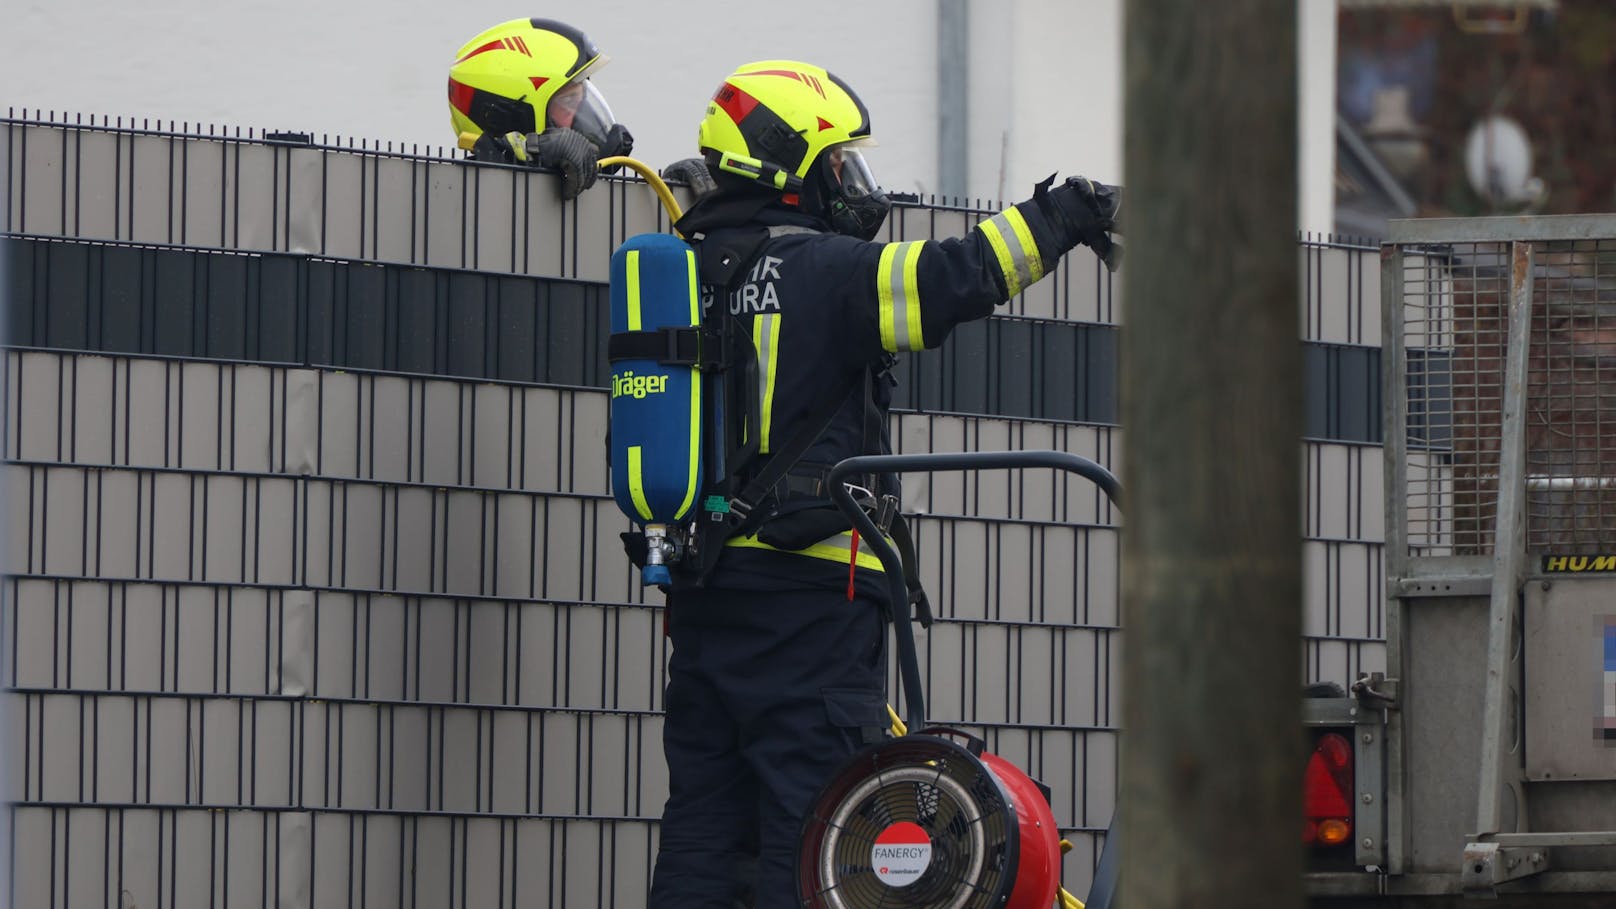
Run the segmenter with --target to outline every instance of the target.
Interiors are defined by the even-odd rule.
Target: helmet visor
[[[598,147],[604,147],[609,132],[615,121],[611,111],[603,96],[588,79],[567,83],[557,90],[548,103],[546,114],[547,127],[559,127],[572,129],[582,134]]]
[[[858,148],[847,145],[838,145],[827,150],[828,164],[832,175],[848,199],[858,199],[870,196],[879,191],[879,187],[865,159]]]

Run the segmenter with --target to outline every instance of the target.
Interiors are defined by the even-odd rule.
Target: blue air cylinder
[[[629,238],[612,256],[610,268],[611,332],[615,336],[642,332],[634,349],[647,355],[616,358],[611,361],[610,458],[613,493],[620,510],[644,529],[650,549],[641,582],[648,585],[670,583],[665,558],[675,552],[667,532],[697,509],[701,468],[702,408],[701,373],[691,366],[665,364],[648,351],[668,349],[663,336],[652,335],[660,330],[698,327],[701,315],[694,250],[678,237],[662,234],[643,234]]]

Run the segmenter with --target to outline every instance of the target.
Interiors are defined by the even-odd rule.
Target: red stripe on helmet
[[[790,70],[780,69],[776,70],[759,70],[746,73],[743,75],[752,76],[770,75],[790,78],[803,83],[816,91],[821,97],[825,97],[825,92],[822,85],[816,77],[811,74]]]
[[[496,40],[488,43],[477,48],[454,62],[459,63],[485,52],[501,49],[505,47],[504,42],[500,40]]]
[[[759,104],[754,97],[726,81],[715,94],[713,100],[738,124]]]
[[[473,96],[475,90],[471,87],[451,79],[448,82],[448,95],[450,103],[455,109],[468,116]]]
[[[526,44],[525,39],[519,35],[513,39],[518,45],[521,52],[525,55],[531,57],[532,55],[530,50]]]

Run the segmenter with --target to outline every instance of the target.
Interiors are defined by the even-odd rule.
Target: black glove
[[[716,184],[706,163],[703,158],[688,158],[674,162],[663,169],[659,174],[667,181],[688,185],[697,198],[717,188]]]
[[[1062,184],[1051,188],[1054,175],[1037,185],[1033,198],[1058,235],[1063,251],[1079,245],[1089,246],[1114,273],[1120,265],[1122,245],[1113,235],[1121,233],[1120,210],[1122,189],[1118,187],[1096,182],[1083,177],[1070,177]]]
[[[598,152],[594,145],[580,133],[567,128],[553,127],[537,134],[507,133],[503,138],[517,164],[558,170],[562,178],[562,199],[573,200],[596,181]]]
[[[631,155],[633,148],[633,138],[630,132],[620,124],[614,123],[608,132],[603,145],[598,150],[599,158]],[[610,174],[615,173],[621,169],[622,165],[616,164],[601,169],[601,173]]]

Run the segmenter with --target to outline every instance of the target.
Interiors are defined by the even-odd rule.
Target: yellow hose
[[[666,183],[652,167],[636,159],[626,156],[611,156],[598,160],[598,166],[602,168],[620,164],[636,172],[649,184],[668,213],[671,221],[676,222],[682,215],[682,209]],[[459,135],[457,142],[458,147],[464,150],[470,150],[475,144],[478,135],[468,132],[464,132]]]
[[[665,182],[655,170],[639,160],[626,156],[612,156],[602,159],[597,163],[603,168],[620,164],[629,168],[637,173],[650,185],[670,217],[671,221],[677,222],[682,215],[682,209]]]
[[[1059,893],[1062,909],[1084,909],[1084,903],[1068,891],[1061,887]],[[1068,840],[1063,838],[1059,840],[1059,848],[1062,856],[1071,851],[1075,846]]]

